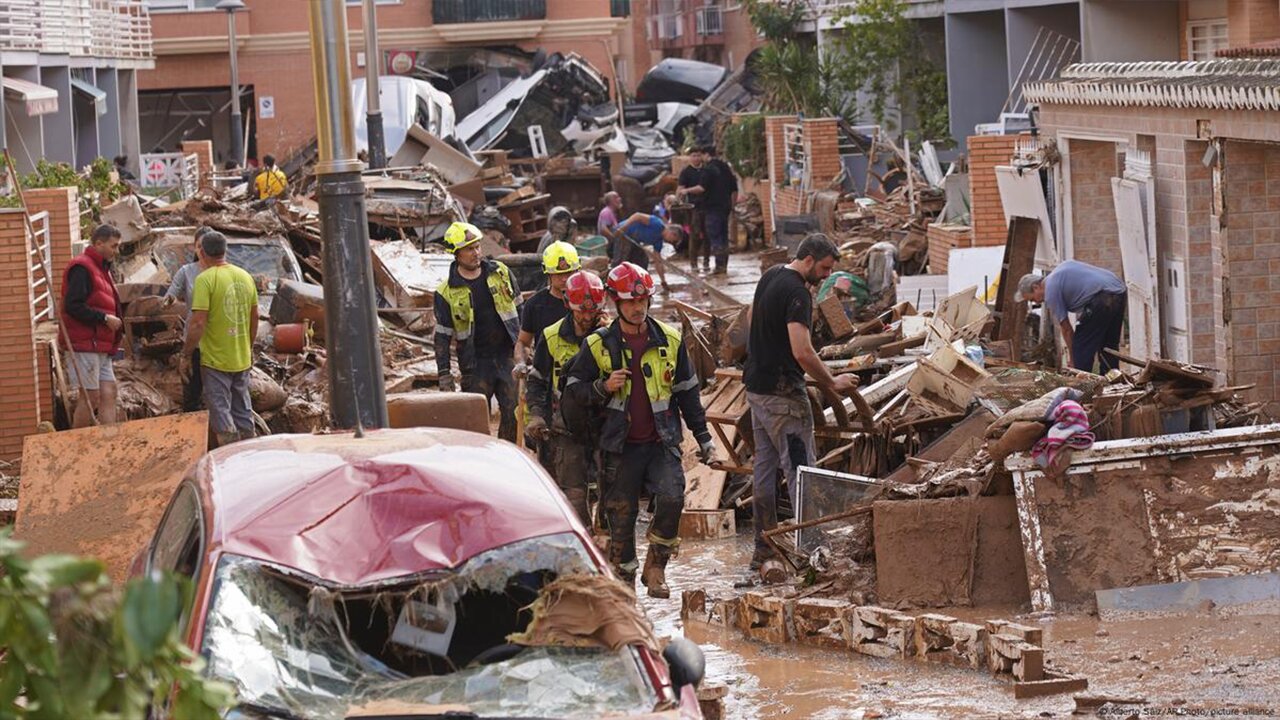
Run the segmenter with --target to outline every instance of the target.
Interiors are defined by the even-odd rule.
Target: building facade
[[[7,148],[19,171],[30,171],[41,158],[82,167],[99,157],[126,156],[135,174],[141,148],[138,127],[138,87],[140,72],[153,67],[150,20],[144,0],[7,0],[0,4],[0,69],[4,90],[4,121],[0,125],[0,144]]]
[[[624,86],[633,91],[638,82],[651,67],[666,58],[683,58],[718,64],[732,70],[740,68],[751,51],[764,43],[752,25],[745,6],[740,0],[631,0],[629,34],[631,38],[631,51],[624,59],[627,70]]]
[[[520,62],[520,53],[579,53],[612,82],[618,81],[613,59],[621,53],[628,3],[611,0],[377,0],[378,36],[384,64],[390,57],[397,69],[384,65],[383,74],[420,68],[446,76],[478,65]],[[168,151],[186,140],[213,140],[215,159],[220,165],[229,153],[230,79],[227,14],[214,8],[217,0],[147,0],[151,8],[157,60],[155,70],[141,79],[143,145]],[[274,0],[246,0],[246,8],[231,17],[236,26],[241,106],[249,141],[246,145],[249,158],[270,153],[282,159],[313,141],[316,129],[307,9],[303,3]],[[359,0],[347,0],[352,77],[362,77],[370,63],[363,53],[363,23]]]

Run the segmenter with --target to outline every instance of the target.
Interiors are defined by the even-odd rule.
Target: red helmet
[[[580,310],[593,311],[600,308],[603,304],[605,296],[604,285],[599,276],[591,272],[579,270],[568,277],[565,288],[565,294],[569,307],[573,310]]]
[[[639,299],[653,295],[654,284],[651,275],[644,269],[630,262],[623,262],[609,271],[606,284],[610,292],[616,299],[622,300]]]

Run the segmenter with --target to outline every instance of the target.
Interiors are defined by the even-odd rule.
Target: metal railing
[[[141,154],[140,161],[141,174],[140,183],[143,188],[169,191],[175,189],[181,199],[189,198],[197,192],[199,187],[199,163],[197,155],[177,153]]]
[[[0,51],[29,51],[85,57],[148,59],[152,57],[152,41],[150,19],[144,0],[4,0],[0,5]]]
[[[8,0],[0,9],[0,48],[17,51],[34,51],[40,48],[40,0]]]
[[[671,13],[657,15],[653,18],[654,28],[654,38],[658,40],[674,40],[683,36],[683,17],[679,14]]]
[[[32,316],[34,322],[52,319],[54,311],[53,289],[50,283],[52,275],[52,258],[50,237],[49,214],[46,210],[29,216],[31,235],[28,246],[31,265],[32,291]]]
[[[709,5],[696,9],[695,14],[696,31],[699,36],[718,35],[723,34],[723,17],[722,10],[719,6]]]

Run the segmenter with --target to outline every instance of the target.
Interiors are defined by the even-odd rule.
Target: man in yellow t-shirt
[[[188,374],[194,350],[199,347],[204,401],[209,411],[209,422],[219,446],[255,436],[255,427],[248,388],[248,382],[252,361],[252,345],[258,329],[258,301],[256,285],[248,272],[226,262],[227,239],[217,231],[202,235],[197,251],[202,270],[195,280],[180,368],[184,376]]]
[[[282,197],[286,194],[288,181],[286,175],[277,166],[273,155],[265,155],[263,159],[263,168],[255,179],[255,187],[259,200],[267,200]]]

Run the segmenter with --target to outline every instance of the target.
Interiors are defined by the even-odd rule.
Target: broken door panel
[[[1186,275],[1186,260],[1179,257],[1166,257],[1161,260],[1161,294],[1162,298],[1161,313],[1164,353],[1165,357],[1183,363],[1191,362],[1187,292],[1185,287]]]
[[[1050,268],[1058,264],[1062,259],[1055,239],[1042,183],[1038,172],[1025,172],[1020,169],[1006,166],[996,166],[995,171],[1005,217],[1007,223],[1015,216],[1037,219],[1040,227],[1036,250],[1036,267]]]
[[[1138,360],[1160,355],[1158,331],[1160,326],[1156,308],[1154,287],[1156,280],[1151,268],[1152,257],[1142,196],[1147,183],[1128,179],[1112,178],[1113,195],[1119,231],[1119,241],[1124,277],[1128,292],[1129,353]]]

